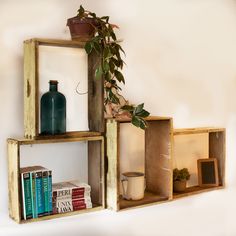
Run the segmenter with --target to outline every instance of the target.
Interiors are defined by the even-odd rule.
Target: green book
[[[23,206],[23,216],[25,220],[30,219],[33,217],[32,213],[32,209],[31,192],[30,175],[30,173],[23,173],[21,174],[22,188]]]
[[[32,212],[33,218],[37,218],[38,217],[37,210],[37,206],[36,191],[36,179],[35,172],[30,172],[30,176],[31,188],[31,194],[32,198],[31,196],[32,206]]]
[[[49,196],[48,187],[48,170],[44,171],[42,173],[42,181],[43,193],[44,209],[44,215],[48,215],[49,213],[49,201],[48,194]]]

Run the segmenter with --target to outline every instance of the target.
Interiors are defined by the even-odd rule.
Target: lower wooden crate
[[[92,133],[91,136],[87,136],[59,137],[52,139],[52,137],[48,139],[44,137],[35,139],[7,139],[8,149],[8,176],[9,198],[9,214],[12,219],[19,223],[23,223],[51,219],[60,217],[73,215],[92,211],[104,209],[105,205],[104,162],[104,140],[103,136],[95,136]],[[23,220],[22,215],[22,196],[20,174],[20,146],[25,145],[39,144],[52,143],[80,142],[81,141],[88,141],[88,183],[91,187],[91,199],[93,204],[93,208],[71,212],[40,217],[38,218],[27,220]]]

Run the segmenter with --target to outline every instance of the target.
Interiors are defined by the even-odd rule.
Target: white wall
[[[235,215],[236,209],[235,199],[236,195],[236,153],[235,148],[236,130],[236,5],[234,0],[135,0],[103,0],[92,1],[58,0],[42,1],[22,0],[0,0],[0,106],[1,110],[0,121],[0,184],[1,188],[0,205],[0,235],[95,235],[131,235],[136,236],[151,235],[170,236],[183,235],[232,236],[236,235]],[[81,2],[86,8],[96,11],[99,15],[110,15],[112,21],[120,26],[119,36],[124,39],[123,46],[127,55],[125,59],[127,66],[124,71],[126,77],[125,96],[132,102],[138,103],[144,101],[147,108],[154,115],[173,116],[175,127],[220,126],[227,128],[227,146],[226,177],[227,189],[208,193],[165,204],[117,213],[106,210],[100,212],[44,222],[22,225],[17,225],[7,217],[7,178],[6,137],[23,136],[23,55],[22,44],[23,40],[33,37],[56,38],[69,39],[69,33],[65,26],[67,18],[74,15]],[[48,165],[52,165],[52,159],[47,159]]]

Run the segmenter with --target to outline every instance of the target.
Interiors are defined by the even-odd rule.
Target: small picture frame
[[[219,186],[219,182],[218,167],[217,159],[215,158],[208,158],[204,159],[200,159],[196,162],[198,162],[198,183],[200,187],[208,187]]]

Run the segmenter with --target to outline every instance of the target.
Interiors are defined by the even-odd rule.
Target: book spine
[[[24,173],[22,174],[23,186],[23,195],[24,195],[23,199],[24,206],[23,204],[24,212],[24,219],[31,219],[33,217],[32,214],[32,209],[31,194],[30,177],[30,173]]]
[[[43,194],[44,210],[44,215],[48,215],[49,213],[49,200],[48,185],[48,170],[44,171],[42,173],[42,182]]]
[[[52,196],[52,172],[50,169],[48,172],[48,203],[49,201],[48,210],[49,214],[52,214],[53,212]]]
[[[37,203],[36,207],[38,215],[38,216],[42,216],[44,213],[44,209],[43,192],[42,175],[42,171],[39,171],[35,173],[36,181],[35,185],[36,191],[36,195]]]
[[[72,201],[60,201],[56,203],[53,203],[53,214],[65,213],[68,212],[80,210],[85,209],[92,208],[92,205],[83,203],[78,205],[73,205]]]
[[[90,188],[82,187],[75,188],[77,187],[73,188],[69,188],[58,190],[54,190],[53,193],[53,197],[59,197],[63,198],[73,196],[79,195],[83,196],[85,195],[89,195],[91,191]]]
[[[37,218],[37,209],[36,205],[37,205],[36,193],[35,189],[36,191],[35,184],[35,174],[34,172],[30,172],[30,178],[31,192],[31,196],[32,208],[32,212],[33,218]]]
[[[56,200],[61,200],[69,198],[76,199],[90,197],[90,191],[82,191],[78,192],[78,191],[71,194],[68,194],[64,195],[56,193],[59,191],[54,191],[53,194],[53,200],[58,199]]]
[[[26,219],[26,210],[25,195],[24,185],[25,187],[24,177],[22,173],[21,175],[21,181],[22,195],[22,200],[23,210],[22,215],[23,213],[23,218]]]

